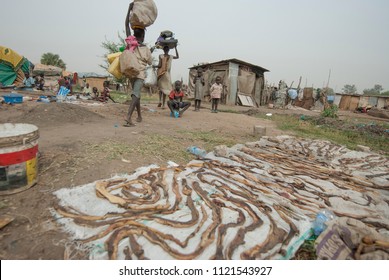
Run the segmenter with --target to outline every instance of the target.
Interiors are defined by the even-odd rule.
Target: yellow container
[[[113,64],[112,63],[116,58],[120,56],[121,52],[116,52],[118,53],[109,54],[107,55],[107,59],[109,64]]]
[[[114,77],[118,79],[122,78],[122,74],[120,70],[120,63],[119,56],[115,58],[108,69],[108,72],[114,76]]]

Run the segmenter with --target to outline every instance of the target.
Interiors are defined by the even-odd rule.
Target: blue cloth
[[[57,94],[58,95],[66,96],[70,91],[70,90],[63,86],[61,86]]]
[[[26,87],[33,87],[35,84],[35,80],[31,77],[27,78],[24,78],[23,83]]]
[[[297,98],[298,94],[297,90],[295,89],[289,89],[288,92],[289,97],[293,100]]]

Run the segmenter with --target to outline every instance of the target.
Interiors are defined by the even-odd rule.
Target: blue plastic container
[[[4,95],[3,97],[5,102],[8,103],[14,104],[15,103],[22,103],[23,101],[23,95],[14,93],[10,93],[12,94]]]

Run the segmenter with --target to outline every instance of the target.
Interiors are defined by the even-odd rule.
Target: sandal
[[[123,124],[123,127],[134,127],[137,126],[133,123],[130,123],[126,122],[128,123]]]

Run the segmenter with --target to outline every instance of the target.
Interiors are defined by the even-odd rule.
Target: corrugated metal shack
[[[242,61],[234,58],[211,63],[202,64],[189,68],[188,94],[192,96],[194,95],[194,87],[193,80],[197,72],[197,68],[201,67],[204,71],[205,86],[204,91],[204,96],[209,95],[209,89],[214,82],[216,77],[220,76],[223,82],[224,88],[221,101],[222,104],[233,105],[238,105],[254,107],[258,107],[262,105],[266,105],[269,97],[265,93],[265,78],[264,73],[270,71],[265,68]]]
[[[334,103],[335,105],[339,106],[339,109],[342,110],[354,111],[355,110],[359,107],[366,107],[368,106],[375,107],[378,109],[385,109],[389,108],[389,96],[376,96],[354,95],[336,95]]]

